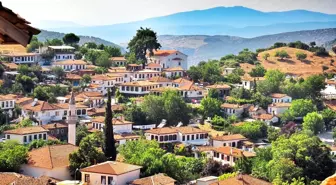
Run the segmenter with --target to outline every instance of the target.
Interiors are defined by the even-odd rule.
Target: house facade
[[[153,89],[161,87],[161,84],[159,83],[150,82],[146,81],[133,81],[135,82],[131,82],[123,83],[119,85],[119,89],[120,93],[130,96],[142,96],[150,93],[150,90]]]
[[[291,103],[292,101],[292,97],[289,96],[285,94],[275,93],[271,94],[270,96],[272,99],[272,103]]]
[[[234,147],[238,148],[239,147],[241,143],[239,142],[246,141],[247,139],[247,138],[240,134],[231,134],[233,135],[229,135],[217,136],[212,138],[212,144],[214,147],[218,147],[227,146]]]
[[[54,54],[53,61],[59,61],[70,60],[74,60],[75,58],[75,52],[74,54],[75,49],[74,47],[68,46],[48,46],[48,50],[53,52]]]
[[[224,147],[214,148],[213,150],[211,154],[212,154],[212,158],[216,161],[220,162],[224,165],[227,164],[231,166],[234,166],[236,161],[240,158],[244,156],[248,158],[254,157],[257,155],[254,153],[245,151],[232,147],[226,146],[222,146]]]
[[[186,127],[169,127],[157,128],[145,131],[145,136],[147,140],[155,140],[159,142],[160,143],[169,143],[180,142],[186,144],[200,145],[204,145],[208,143],[208,131],[205,131],[197,128],[185,126]]]
[[[268,113],[274,115],[280,115],[284,113],[284,112],[290,108],[291,104],[292,103],[273,103],[269,105],[268,108]]]
[[[161,65],[163,69],[175,67],[182,67],[183,70],[187,70],[188,68],[188,56],[176,50],[156,50],[158,51],[154,51],[153,56],[147,56],[147,59],[148,63],[154,63],[159,64]]]
[[[8,54],[1,54],[1,56],[5,58],[6,61],[15,63],[16,64],[27,64],[25,65],[37,64],[40,60],[40,54],[36,53],[10,53]]]
[[[116,133],[132,133],[132,128],[133,122],[126,121],[121,119],[116,119],[116,118],[112,120],[113,130]],[[103,131],[103,130],[105,126],[105,117],[103,116],[96,116],[98,117],[94,117],[91,121],[92,121],[92,127],[97,130]]]
[[[233,104],[225,103],[221,105],[221,108],[224,113],[224,115],[229,116],[236,115],[234,116],[241,117],[244,111],[244,110],[243,106],[237,105],[239,104]]]
[[[71,60],[58,61],[53,63],[53,66],[60,67],[66,71],[79,70],[86,69],[87,67],[87,63],[85,61],[81,60],[69,59]]]
[[[103,185],[108,185],[112,184],[117,185],[125,185],[137,179],[139,179],[141,166],[132,165],[115,161],[107,161],[102,163],[101,163],[84,168],[80,170],[81,174],[81,181],[87,185],[94,185],[98,184]]]
[[[116,67],[121,66],[126,66],[127,61],[125,57],[111,57],[110,60],[112,64],[112,66]]]
[[[43,140],[47,141],[48,139],[48,130],[47,130],[40,126],[34,126],[30,127],[27,127],[19,128],[11,130],[4,131],[6,141],[7,140],[14,140],[18,142],[20,144],[28,144],[35,140]]]

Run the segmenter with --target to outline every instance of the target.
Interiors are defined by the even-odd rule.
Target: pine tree
[[[114,161],[116,160],[116,150],[114,137],[112,121],[113,118],[111,104],[111,93],[109,89],[108,90],[108,98],[106,107],[105,120],[105,130],[104,128],[105,136],[105,141],[103,150],[104,150],[105,155],[107,158],[108,159]]]

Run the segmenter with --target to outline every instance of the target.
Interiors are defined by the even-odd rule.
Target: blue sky
[[[51,20],[70,21],[82,25],[102,25],[120,23],[146,19],[147,18],[167,15],[179,12],[204,9],[220,6],[243,6],[263,11],[280,11],[298,9],[302,9],[326,13],[332,14],[336,14],[336,0],[2,0],[2,5],[10,8],[15,12],[19,14],[35,25],[39,25],[40,21],[47,20]]]

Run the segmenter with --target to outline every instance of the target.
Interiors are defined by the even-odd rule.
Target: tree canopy
[[[148,28],[143,28],[141,27],[137,32],[136,34],[128,44],[128,49],[135,54],[137,60],[142,61],[143,65],[143,69],[144,68],[147,61],[146,56],[147,52],[150,56],[153,55],[154,50],[160,49],[161,45],[158,41],[156,32]]]
[[[64,34],[63,41],[66,45],[73,45],[77,44],[80,40],[80,38],[76,35],[73,33],[69,33],[65,35]]]

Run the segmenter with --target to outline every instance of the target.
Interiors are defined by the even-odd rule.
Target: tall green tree
[[[107,68],[111,67],[112,64],[110,60],[109,59],[109,54],[106,52],[102,52],[99,57],[98,57],[96,61],[96,65],[100,66],[101,67]]]
[[[21,145],[15,141],[8,141],[0,143],[0,171],[3,172],[19,172],[21,165],[25,163],[28,156],[28,149],[25,145]]]
[[[202,99],[201,104],[200,110],[201,110],[203,117],[203,118],[210,117],[212,118],[213,117],[216,115],[220,115],[221,113],[220,114],[221,107],[221,103],[218,99],[214,98],[207,97]]]
[[[66,45],[74,45],[78,44],[78,43],[80,40],[80,38],[76,35],[73,33],[69,33],[65,35],[64,34],[63,41]]]
[[[110,160],[115,161],[116,159],[117,154],[115,144],[113,129],[113,125],[112,122],[113,116],[111,104],[111,92],[109,88],[107,94],[108,98],[106,107],[105,120],[105,129],[104,127],[105,140],[103,150],[105,154],[106,158],[107,158]]]
[[[328,108],[326,109],[324,109],[321,113],[322,116],[327,130],[331,130],[334,126],[335,128],[335,123],[332,121],[336,119],[336,112]]]
[[[144,69],[147,61],[146,57],[147,51],[150,56],[154,55],[154,50],[160,49],[161,45],[158,41],[156,32],[155,32],[148,28],[145,28],[145,29],[141,27],[137,32],[136,34],[128,44],[128,48],[131,52],[135,53],[137,60],[138,60],[142,61]]]
[[[63,68],[58,66],[52,68],[52,72],[54,73],[56,77],[58,82],[61,82],[63,79],[65,75],[65,72]]]
[[[324,123],[322,115],[321,115],[316,112],[311,112],[313,113],[309,113],[304,117],[303,128],[305,130],[311,131],[315,134],[317,134],[322,131],[324,127]]]

